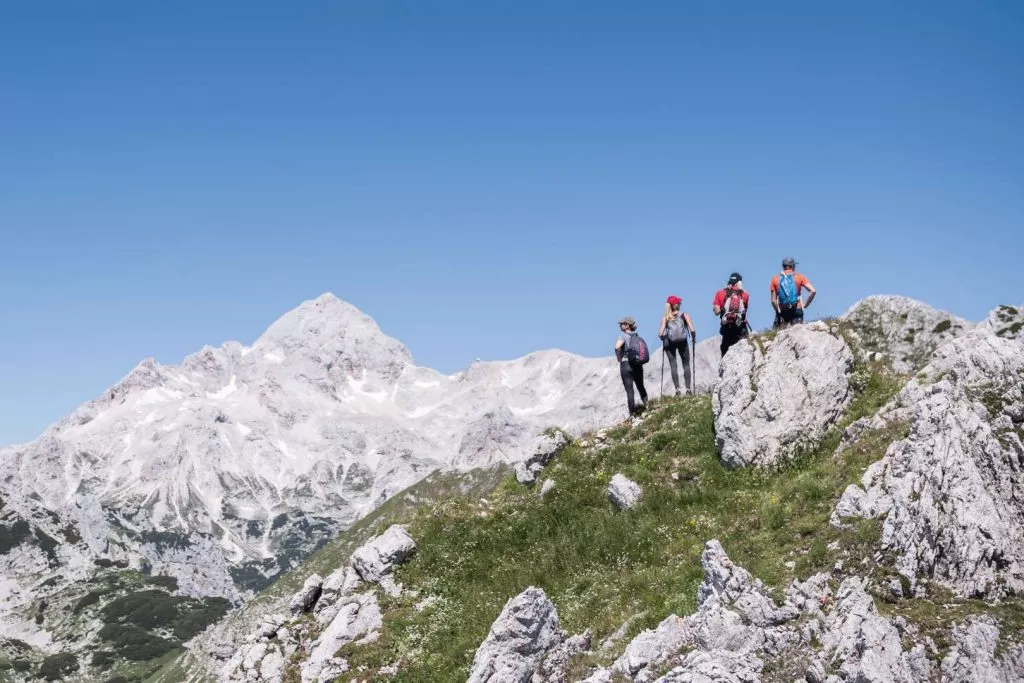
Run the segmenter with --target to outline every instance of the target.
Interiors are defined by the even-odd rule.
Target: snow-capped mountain
[[[553,425],[574,433],[613,423],[626,415],[617,365],[611,357],[590,359],[559,351],[541,351],[513,361],[478,362],[451,377],[416,365],[406,347],[385,335],[370,317],[328,293],[285,314],[249,347],[232,341],[218,348],[207,347],[173,367],[146,360],[102,396],[86,404],[31,443],[0,450],[0,492],[6,503],[4,522],[25,521],[49,537],[70,539],[58,550],[77,559],[38,556],[23,572],[12,566],[6,574],[22,588],[45,567],[60,567],[68,579],[97,556],[177,578],[182,591],[196,595],[220,595],[235,599],[260,586],[394,494],[441,467],[470,468],[527,457],[537,436]],[[712,344],[702,346],[698,371],[707,380],[718,355]],[[647,367],[653,381],[657,359]]]

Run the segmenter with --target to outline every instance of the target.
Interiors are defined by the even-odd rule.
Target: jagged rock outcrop
[[[813,446],[842,415],[852,395],[849,379],[853,369],[853,355],[846,343],[823,323],[813,323],[784,330],[773,340],[754,339],[735,344],[720,366],[720,381],[712,394],[717,448],[723,463],[730,467],[769,466],[787,457],[800,448]]]
[[[551,462],[571,440],[567,434],[559,429],[553,429],[539,436],[529,457],[515,465],[515,472],[518,482],[525,485],[533,485],[539,472]]]
[[[917,683],[1018,680],[1024,661],[1024,646],[1012,644],[996,657],[999,629],[990,618],[974,618],[952,629],[957,644],[939,666],[932,659],[936,646],[900,618],[892,620],[880,614],[867,590],[868,580],[853,575],[845,579],[833,596],[829,575],[818,574],[805,581],[794,581],[787,590],[782,605],[776,604],[761,582],[730,561],[718,541],[707,542],[701,560],[705,578],[698,591],[698,611],[686,617],[671,615],[655,628],[640,633],[610,668],[597,670],[586,679],[586,683],[610,683],[615,680],[668,683],[760,683],[764,666],[785,663],[787,672],[797,668],[807,683]]]
[[[887,296],[869,296],[856,303],[841,316],[845,331],[856,343],[857,348],[870,358],[878,357],[887,359],[897,372],[908,373],[925,365],[933,352],[944,343],[972,329],[974,325],[962,319],[907,297]]]
[[[811,667],[818,671],[838,667],[844,680],[880,682],[926,682],[930,680],[931,666],[922,643],[904,652],[899,631],[893,623],[879,614],[871,597],[865,590],[866,581],[852,576],[844,581],[837,592],[835,610],[826,617],[821,636],[821,649]]]
[[[993,332],[998,336],[1010,338],[1024,339],[1024,306],[1018,306],[1000,305],[990,313],[982,325]]]
[[[568,639],[560,626],[556,609],[541,588],[529,587],[519,595],[509,600],[492,626],[488,635],[476,652],[467,683],[560,683],[565,680],[565,668],[572,655],[589,648],[590,633]]]
[[[628,509],[633,507],[639,503],[643,494],[641,486],[620,473],[616,473],[610,480],[607,490],[609,498],[614,505],[621,509]]]
[[[337,569],[325,579],[316,574],[310,575],[288,603],[291,617],[278,613],[265,614],[239,647],[221,647],[216,643],[206,644],[209,654],[226,660],[220,668],[220,680],[230,683],[283,683],[287,665],[299,651],[306,653],[299,666],[300,680],[304,683],[328,683],[348,670],[348,662],[335,654],[346,643],[366,644],[376,639],[382,626],[382,613],[375,594],[367,589],[369,584],[378,584],[387,592],[396,588],[390,575],[394,568],[408,559],[415,550],[416,544],[403,527],[395,525],[371,539],[354,551],[347,565]],[[313,622],[302,619],[310,613],[315,617]]]
[[[1024,476],[1024,341],[1001,338],[983,327],[940,348],[919,379],[912,380],[886,409],[853,432],[906,421],[910,425],[910,436],[891,445],[883,459],[868,467],[859,486],[850,486],[837,506],[833,523],[841,523],[842,516],[884,517],[882,546],[898,554],[897,567],[914,588],[920,576],[933,577],[966,596],[995,596],[1024,589]]]
[[[953,630],[953,648],[943,660],[941,666],[942,679],[944,683],[973,683],[979,681],[990,683],[1018,683],[1024,680],[1024,645],[1018,644],[1007,647],[1001,656],[997,656],[1000,632],[994,620],[989,617],[976,617],[963,624],[958,624]]]
[[[394,595],[400,591],[389,575],[393,567],[404,562],[416,549],[416,545],[403,526],[393,525],[387,529],[385,533],[376,537],[353,553],[351,562],[352,566],[361,578],[368,583],[379,583],[387,593]]]
[[[317,601],[321,594],[323,586],[323,579],[317,574],[313,574],[307,578],[302,587],[293,597],[289,605],[291,613],[296,616],[303,613],[310,611]]]

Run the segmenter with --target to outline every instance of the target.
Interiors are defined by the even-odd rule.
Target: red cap
[[[671,305],[681,304],[682,299],[674,295],[670,295],[667,299],[667,303]]]

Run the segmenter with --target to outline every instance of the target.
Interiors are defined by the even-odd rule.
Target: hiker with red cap
[[[776,313],[774,328],[779,329],[784,328],[790,325],[803,323],[805,309],[810,306],[816,295],[815,289],[806,276],[795,271],[796,262],[791,256],[783,259],[781,273],[774,276],[770,284],[771,301]],[[805,288],[809,294],[805,302],[801,294]]]
[[[691,317],[681,310],[682,298],[672,295],[667,298],[665,309],[658,334],[663,344],[662,379],[663,385],[664,367],[664,357],[667,356],[670,364],[670,372],[674,387],[676,397],[681,395],[677,363],[677,353],[682,363],[683,367],[685,385],[689,393],[693,393],[694,389],[692,381],[689,341],[691,337],[695,340],[695,330]]]
[[[726,287],[716,293],[713,303],[714,314],[720,318],[720,332],[722,339],[720,348],[723,358],[731,346],[748,335],[747,312],[749,305],[749,295],[743,288],[742,277],[737,271],[730,275]]]

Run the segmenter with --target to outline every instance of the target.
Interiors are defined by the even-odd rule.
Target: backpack
[[[777,296],[779,305],[785,308],[793,308],[798,304],[799,298],[798,292],[793,273],[788,273],[782,272],[779,277]]]
[[[684,319],[684,315],[681,311],[677,317],[667,321],[665,333],[668,340],[673,342],[688,341],[688,333]]]
[[[742,328],[745,323],[746,306],[743,300],[743,289],[725,288],[726,297],[722,307],[721,320],[722,325],[731,327]]]
[[[626,357],[630,363],[645,364],[650,360],[649,351],[647,345],[643,338],[636,332],[631,332],[628,337],[626,344]]]

